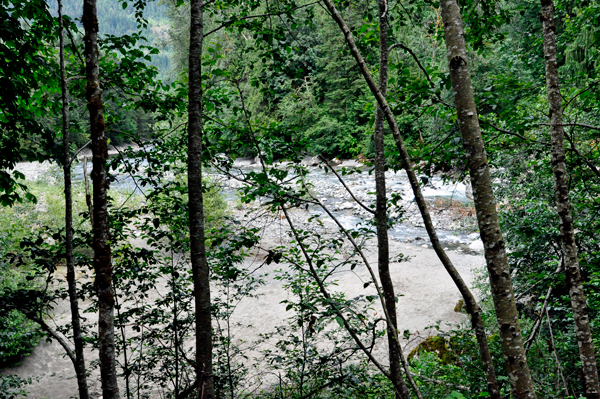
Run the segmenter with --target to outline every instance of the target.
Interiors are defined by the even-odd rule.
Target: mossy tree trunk
[[[555,183],[555,191],[557,211],[559,218],[563,257],[566,279],[569,289],[579,351],[585,383],[585,394],[587,398],[600,398],[600,391],[596,359],[593,344],[586,300],[579,267],[578,252],[575,237],[574,226],[569,195],[569,178],[566,167],[566,155],[564,143],[563,113],[559,82],[554,17],[554,0],[541,0],[542,11],[541,18],[543,25],[543,40],[545,60],[546,82],[549,106],[550,130],[552,149],[552,166]]]
[[[441,11],[444,27],[450,74],[459,126],[466,155],[473,191],[474,201],[481,238],[484,244],[484,251],[499,328],[503,355],[506,361],[506,367],[514,397],[520,399],[536,397],[528,365],[522,337],[504,241],[500,228],[487,156],[481,134],[468,67],[466,48],[461,14],[456,0],[441,0]]]
[[[114,336],[114,306],[115,302],[112,281],[112,273],[111,250],[109,239],[108,208],[108,199],[107,195],[108,187],[106,162],[108,158],[107,143],[107,138],[104,133],[105,129],[103,106],[99,77],[98,24],[96,0],[84,0],[82,22],[85,30],[84,41],[84,53],[86,64],[86,77],[87,83],[85,92],[90,119],[90,131],[92,146],[93,168],[92,172],[93,192],[93,246],[94,254],[95,286],[98,298],[99,318],[98,322],[99,344],[99,354],[103,399],[119,399],[119,390],[117,382],[116,359]]]
[[[397,148],[404,163],[404,167],[430,239],[433,247],[440,260],[459,290],[465,301],[466,308],[471,317],[471,322],[476,334],[480,355],[485,366],[489,393],[492,398],[499,399],[500,394],[492,359],[487,342],[487,339],[480,308],[474,296],[445,252],[434,228],[425,198],[422,193],[417,177],[412,165],[408,152],[405,147],[397,123],[384,95],[379,89],[355,43],[353,36],[348,26],[330,0],[324,1],[332,16],[343,32],[349,47],[370,89],[377,101],[379,110],[385,118],[392,132]]]
[[[192,0],[190,4],[191,8],[189,62],[189,93],[188,116],[188,177],[190,240],[191,259],[194,285],[195,309],[196,337],[196,370],[198,385],[198,399],[211,399],[215,398],[212,369],[212,351],[211,306],[209,276],[209,267],[206,254],[203,197],[202,166],[203,144],[202,145],[203,131],[202,118],[203,108],[202,71],[201,60],[203,44],[203,9],[204,5],[202,0]]]
[[[87,382],[83,340],[81,330],[75,273],[73,246],[72,192],[69,123],[69,110],[67,80],[65,72],[64,37],[64,23],[62,15],[62,1],[58,0],[59,36],[59,56],[61,85],[63,152],[63,168],[65,203],[65,252],[67,272],[68,293],[69,297],[75,354],[74,366],[77,378],[79,395],[80,399],[89,399]]]
[[[389,351],[390,373],[395,385],[400,388],[396,393],[396,398],[410,398],[410,393],[402,375],[402,366],[400,357],[403,356],[397,334],[398,329],[396,303],[396,299],[392,279],[390,274],[387,203],[385,176],[384,122],[385,118],[382,108],[377,104],[374,126],[375,170],[376,196],[376,208],[375,215],[377,230],[378,254],[378,268],[387,311],[389,318],[387,328]],[[378,0],[380,49],[379,54],[379,90],[385,96],[387,85],[389,64],[388,66],[389,48],[387,14],[387,0]]]

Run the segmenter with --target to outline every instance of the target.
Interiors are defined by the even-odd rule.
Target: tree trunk
[[[99,354],[103,399],[115,399],[119,398],[116,367],[114,333],[114,292],[112,284],[112,274],[111,251],[109,242],[108,203],[107,192],[108,188],[106,162],[108,157],[107,146],[107,139],[104,133],[105,128],[102,97],[99,79],[99,54],[97,41],[98,27],[96,0],[84,0],[82,22],[85,30],[84,45],[87,84],[86,91],[87,106],[90,116],[90,129],[92,145],[93,168],[92,172],[93,192],[93,239],[95,279],[95,285],[98,297],[99,317],[98,323],[99,341]]]
[[[205,399],[211,399],[215,397],[212,371],[212,342],[210,288],[209,283],[209,268],[206,255],[203,198],[202,167],[203,139],[202,115],[203,111],[202,98],[202,77],[201,60],[203,40],[203,0],[191,0],[191,11],[189,63],[189,94],[188,117],[188,176],[191,260],[194,284],[196,335],[196,370],[198,382],[198,398]]]
[[[375,166],[376,200],[376,211],[375,215],[377,228],[378,256],[378,269],[385,300],[385,304],[389,317],[387,328],[389,351],[390,373],[395,385],[401,388],[396,393],[396,398],[410,398],[410,393],[402,376],[401,356],[403,356],[397,334],[398,326],[397,322],[396,299],[389,268],[389,250],[385,172],[384,125],[385,116],[379,104],[377,105],[374,128]],[[379,57],[379,89],[384,97],[387,89],[388,71],[388,58],[389,54],[388,45],[387,0],[378,0],[380,48]]]
[[[456,285],[464,299],[466,308],[471,317],[471,322],[476,334],[480,355],[486,370],[489,395],[495,399],[499,399],[500,395],[492,359],[489,349],[480,308],[475,298],[443,249],[433,225],[426,201],[422,193],[408,153],[405,147],[397,124],[385,97],[379,90],[375,81],[372,77],[367,66],[354,41],[351,31],[333,4],[330,0],[324,0],[327,7],[343,32],[349,47],[371,91],[378,101],[378,109],[381,109],[392,131],[397,148],[403,161],[408,178],[432,245],[438,257]]]
[[[552,167],[554,175],[557,212],[559,220],[566,279],[569,289],[583,374],[585,379],[585,394],[587,398],[600,398],[600,390],[597,367],[588,314],[588,310],[579,268],[578,255],[574,232],[574,227],[569,194],[569,186],[564,141],[563,114],[559,84],[554,17],[554,0],[541,0],[542,11],[541,18],[543,25],[543,39],[545,60],[546,82],[549,103],[550,131],[552,146]]]
[[[69,115],[68,92],[65,71],[64,40],[64,25],[62,15],[62,1],[58,0],[59,38],[59,47],[62,111],[63,155],[64,187],[65,199],[65,244],[68,290],[70,305],[75,351],[75,359],[74,366],[77,377],[79,395],[80,399],[88,399],[89,396],[87,384],[85,360],[83,351],[84,347],[81,331],[76,284],[73,249],[73,235],[71,175],[71,165],[69,145]]]
[[[484,244],[485,255],[499,327],[503,354],[506,361],[506,366],[514,397],[519,399],[536,397],[527,363],[513,291],[505,245],[500,229],[488,163],[480,128],[467,63],[467,58],[463,27],[459,7],[455,0],[442,0],[441,5],[450,74],[463,144],[467,158],[481,238]]]

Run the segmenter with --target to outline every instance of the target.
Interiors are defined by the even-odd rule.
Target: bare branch
[[[420,69],[421,69],[429,83],[432,88],[435,87],[435,86],[430,77],[427,71],[421,63],[415,53],[410,48],[399,42],[393,44],[388,48],[388,52],[391,52],[394,48],[399,47],[409,53],[417,64]]]
[[[316,4],[320,3],[320,1],[315,1],[310,3],[299,6],[291,10],[282,11],[278,12],[261,14],[247,16],[233,20],[227,21],[210,31],[203,35],[205,37],[220,30],[225,27],[229,26],[237,21],[244,20],[248,20],[258,18],[267,18],[273,16],[278,16],[290,11],[295,11],[299,9],[304,8]]]
[[[136,180],[130,171],[128,171],[128,173],[136,187],[145,198],[147,198],[146,194],[143,191],[139,186]],[[116,149],[119,154],[122,160],[125,161],[125,158],[121,152],[118,148],[118,147],[113,144],[112,147]],[[122,206],[125,204],[123,203],[121,206]]]
[[[72,164],[73,161],[77,158],[78,154],[82,152],[90,143],[91,145],[91,140],[88,141],[88,142],[78,149],[72,157],[69,163]]]
[[[580,123],[563,123],[562,125],[563,127],[567,126],[571,126],[580,127],[593,130],[600,130],[600,127],[592,125]],[[538,125],[547,126],[551,126],[551,124],[547,123],[541,123]]]
[[[311,275],[315,280],[324,298],[328,300],[332,309],[342,321],[345,328],[357,344],[370,360],[382,373],[386,378],[391,379],[391,377],[389,373],[382,364],[378,362],[372,354],[360,339],[342,312],[335,304],[318,275],[312,262],[312,259],[309,255],[291,220],[290,216],[285,206],[281,204],[281,208],[291,229],[292,233],[296,239],[310,270]]]
[[[360,206],[367,211],[373,214],[375,214],[374,210],[369,208],[357,198],[355,196],[348,186],[346,184],[339,174],[335,170],[328,162],[324,157],[320,156],[319,156],[321,159],[329,168],[335,175],[346,190],[355,201]]]
[[[587,157],[585,157],[580,153],[575,144],[573,140],[569,134],[564,134],[571,145],[571,149],[581,158],[588,167],[596,176],[600,177],[600,172],[593,163],[589,161]]]
[[[519,134],[502,128],[485,119],[479,118],[480,122],[488,125],[499,132],[517,137],[525,141],[529,141],[537,143],[546,146],[550,146],[550,143],[540,141],[532,139],[530,139],[524,136]]]
[[[78,75],[74,75],[76,76],[71,76],[66,79],[66,82],[69,83],[74,80],[81,80],[86,79],[86,76]]]

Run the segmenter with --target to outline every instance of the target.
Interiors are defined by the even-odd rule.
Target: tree
[[[417,177],[411,163],[410,157],[404,145],[397,123],[384,95],[379,89],[371,75],[367,66],[354,41],[351,31],[331,1],[327,0],[325,2],[332,16],[343,32],[349,47],[371,91],[376,98],[378,105],[378,111],[383,113],[392,131],[396,145],[404,165],[412,189],[430,239],[438,257],[455,283],[465,301],[466,308],[471,317],[472,325],[475,330],[481,358],[485,365],[489,392],[492,397],[498,398],[500,393],[488,344],[480,308],[475,298],[454,266],[443,249],[433,225],[426,201],[421,191]],[[387,60],[383,59],[384,63],[380,65],[380,88],[381,86],[381,71],[387,69]],[[385,17],[387,6],[383,2],[380,6],[380,14]],[[384,48],[380,42],[381,51],[389,52],[389,47]],[[380,15],[380,35],[382,28]],[[387,41],[385,32],[383,42]],[[379,220],[378,222],[378,240],[379,236]],[[381,145],[376,143],[377,148]]]
[[[403,397],[408,398],[410,394],[402,378],[401,358],[403,354],[397,336],[398,325],[394,289],[389,267],[388,217],[387,212],[387,202],[385,178],[384,124],[385,116],[381,106],[377,103],[374,127],[375,171],[376,195],[376,206],[375,215],[377,227],[378,259],[379,274],[383,291],[385,296],[385,305],[390,318],[387,330],[388,340],[391,377],[395,380],[397,385],[403,387],[405,391],[396,394],[397,398]],[[387,16],[388,9],[387,0],[378,0],[379,28],[379,91],[385,96],[388,79],[388,67],[389,48]]]
[[[108,399],[119,399],[119,390],[117,380],[115,344],[114,339],[114,310],[115,302],[112,281],[112,271],[111,250],[109,238],[108,211],[108,199],[107,195],[108,187],[106,162],[108,157],[108,140],[104,133],[105,127],[102,96],[99,74],[98,27],[96,0],[84,0],[82,22],[85,30],[84,41],[84,54],[86,65],[86,78],[87,82],[85,94],[90,118],[90,132],[92,144],[93,168],[92,172],[93,192],[93,240],[95,280],[95,286],[98,298],[99,318],[98,322],[99,344],[99,353],[103,398]]]
[[[198,394],[198,398],[205,399],[211,399],[215,398],[212,368],[212,342],[209,267],[206,255],[203,197],[202,166],[203,144],[203,127],[202,123],[203,113],[202,65],[203,29],[204,25],[203,12],[204,2],[200,0],[192,0],[190,4],[190,45],[189,49],[188,140],[188,183],[190,235],[190,249],[194,286],[196,333],[196,367]]]
[[[75,353],[76,361],[74,365],[76,373],[80,399],[89,399],[87,383],[85,360],[83,351],[84,347],[80,322],[79,309],[75,273],[73,247],[73,208],[71,176],[71,163],[69,125],[69,110],[67,80],[65,70],[64,22],[62,12],[62,1],[58,0],[59,36],[59,49],[62,109],[63,159],[63,167],[65,202],[65,252],[67,271],[68,292],[69,296]]]
[[[546,74],[546,84],[548,96],[550,123],[550,132],[552,147],[552,167],[555,183],[555,191],[557,211],[559,218],[564,267],[571,300],[572,311],[577,333],[577,339],[582,368],[585,381],[585,397],[590,398],[600,398],[600,388],[595,354],[588,314],[588,309],[579,266],[578,251],[575,236],[575,231],[569,195],[569,176],[566,165],[566,154],[564,142],[563,112],[559,81],[557,59],[557,48],[555,34],[556,29],[554,21],[554,0],[541,0],[542,11],[541,18],[543,25],[543,38]]]
[[[527,362],[513,290],[505,245],[500,228],[487,157],[482,137],[469,73],[462,20],[458,4],[453,0],[442,0],[441,6],[450,74],[458,120],[470,174],[481,238],[483,242],[490,283],[499,326],[503,353],[513,393],[516,398],[535,398],[536,396]]]
[[[39,120],[39,116],[43,114],[43,109],[48,107],[48,94],[53,91],[49,88],[57,83],[53,72],[52,48],[47,45],[54,33],[54,19],[50,14],[45,1],[1,0],[0,5],[0,58],[0,116],[0,205],[8,206],[23,200],[21,190],[28,192],[25,185],[16,181],[25,177],[17,171],[8,172],[19,162],[26,161],[44,160],[53,144],[53,136],[51,130],[44,127]],[[26,198],[32,200],[33,196],[27,192]],[[22,21],[30,21],[26,26]]]

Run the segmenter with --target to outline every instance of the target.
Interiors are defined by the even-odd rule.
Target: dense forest
[[[0,398],[349,398],[600,398],[597,359],[600,341],[600,0],[249,0],[135,0],[0,0]]]

